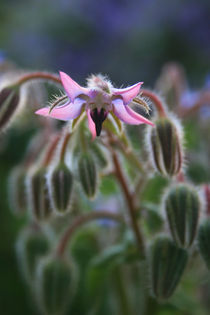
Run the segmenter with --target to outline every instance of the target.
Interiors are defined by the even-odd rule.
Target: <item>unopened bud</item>
[[[191,246],[196,236],[200,210],[201,206],[201,202],[198,194],[193,187],[185,184],[178,184],[170,189],[165,197],[165,201],[164,205],[170,230],[173,238],[176,244],[181,247],[187,248]]]
[[[53,211],[51,206],[49,192],[47,188],[46,181],[46,169],[44,168],[39,168],[29,174],[27,180],[27,190],[28,188],[27,198],[29,209],[31,209],[32,216],[38,220],[38,221],[42,221],[46,220],[51,217]]]
[[[94,142],[96,141],[92,142],[91,141],[90,148],[93,153],[95,159],[100,168],[104,168],[107,167],[108,163],[107,157],[105,152],[104,151],[100,146],[101,145],[99,145]]]
[[[52,171],[49,176],[49,189],[51,197],[52,205],[56,212],[62,214],[62,213],[66,213],[70,208],[72,199],[73,185],[73,175],[69,169],[64,162],[62,162],[55,167]]]
[[[177,286],[180,281],[182,275],[186,266],[187,262],[188,255],[186,250],[177,247],[169,238],[165,237],[160,237],[156,239],[151,248],[150,264],[151,280],[151,286],[153,295],[158,299],[163,300],[168,299],[173,293]]]
[[[14,117],[16,110],[17,110],[20,98],[19,95],[19,91],[18,87],[9,87],[1,90],[0,95],[0,130],[2,130],[6,128]]]
[[[178,174],[181,169],[182,165],[183,158],[182,145],[182,134],[181,127],[178,121],[173,119],[164,118],[160,118],[155,121],[155,127],[149,129],[148,133],[149,153],[152,159],[153,164],[155,169],[165,176],[172,176]]]
[[[25,214],[27,210],[25,181],[26,175],[24,168],[20,167],[16,167],[12,172],[10,175],[9,179],[8,192],[11,209],[16,215],[21,215]]]
[[[93,198],[95,196],[97,188],[97,171],[96,167],[95,162],[92,156],[86,153],[86,154],[81,155],[78,162],[78,170],[80,182],[83,189],[85,193],[89,198]]]
[[[22,231],[18,240],[17,245],[17,251],[18,259],[21,271],[26,281],[29,283],[34,280],[34,276],[36,265],[38,261],[40,258],[48,253],[50,245],[48,240],[44,234],[37,228],[33,227],[35,228],[28,228]]]
[[[48,257],[41,261],[37,267],[36,278],[37,281],[36,286],[36,292],[39,304],[44,314],[49,315],[60,315],[65,314],[67,306],[68,306],[72,298],[74,292],[75,278],[75,271],[72,265],[67,261],[63,259],[59,258]]]
[[[201,255],[205,262],[208,269],[210,269],[210,218],[207,218],[200,226],[198,232],[198,245]]]

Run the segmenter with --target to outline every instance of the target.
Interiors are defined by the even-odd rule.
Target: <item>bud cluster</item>
[[[142,308],[138,313],[150,312],[146,288],[150,285],[152,297],[163,303],[173,295],[187,269],[187,264],[193,254],[200,259],[198,252],[210,270],[210,209],[210,189],[208,183],[202,186],[205,203],[205,217],[202,221],[202,199],[199,190],[193,184],[193,178],[187,179],[188,173],[183,172],[185,155],[190,160],[191,156],[184,153],[182,124],[155,93],[145,89],[140,90],[142,81],[127,88],[117,89],[103,76],[91,76],[86,87],[82,87],[62,71],[59,77],[49,73],[38,72],[25,74],[15,82],[10,82],[0,87],[0,130],[4,130],[16,116],[21,106],[26,82],[35,79],[46,79],[63,86],[65,93],[55,99],[50,107],[41,108],[35,112],[44,117],[37,119],[32,128],[39,126],[42,132],[32,140],[22,162],[11,173],[8,186],[9,200],[14,214],[23,215],[26,225],[20,234],[17,244],[17,255],[22,274],[34,295],[41,314],[58,315],[70,314],[73,300],[73,314],[95,313],[100,314],[104,306],[106,313],[132,314],[139,308],[129,305],[136,299],[132,296],[141,296]],[[124,123],[132,125],[148,124],[146,139],[148,157],[146,161],[140,145],[140,127],[129,138],[124,129]],[[163,81],[164,86],[169,75],[170,83],[165,92],[169,96],[171,89],[179,95],[181,89],[175,79],[182,76],[171,69]],[[89,232],[81,226],[96,219],[105,220],[108,224],[91,225]],[[144,117],[150,115],[148,103],[157,109],[153,122]],[[137,104],[146,108],[142,115],[133,109]],[[69,121],[62,127],[55,119]],[[138,277],[139,271],[143,274],[149,272],[149,276],[145,281],[145,275]],[[97,309],[86,309],[86,305],[94,304]],[[31,89],[27,86],[28,95],[34,96]],[[87,300],[89,296],[97,301],[93,303]],[[41,97],[38,103],[42,103],[45,98]],[[163,201],[159,200],[163,190]],[[116,224],[109,224],[110,220],[114,220]],[[100,293],[101,306],[97,298]],[[78,237],[72,237],[79,230]],[[73,245],[68,243],[73,238]],[[110,239],[114,244],[109,246]],[[128,134],[132,134],[132,126]]]

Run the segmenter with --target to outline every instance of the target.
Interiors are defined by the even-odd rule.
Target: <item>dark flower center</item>
[[[108,114],[108,112],[106,112],[103,108],[101,109],[94,108],[96,109],[91,110],[90,114],[93,121],[94,121],[96,129],[96,135],[99,136],[100,136],[100,135],[102,128],[102,124],[106,118]]]

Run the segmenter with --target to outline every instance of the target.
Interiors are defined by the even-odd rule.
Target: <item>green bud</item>
[[[78,173],[80,181],[81,184],[84,191],[87,196],[87,197],[92,198],[95,196],[97,188],[97,171],[94,159],[93,160],[92,156],[86,153],[87,154],[82,154],[78,162]]]
[[[65,314],[66,309],[70,302],[72,298],[74,292],[75,276],[75,271],[72,265],[67,261],[57,257],[47,257],[38,264],[36,272],[37,279],[36,286],[36,291],[37,297],[44,314],[49,315],[60,315]]]
[[[148,137],[149,145],[149,154],[151,154],[153,164],[155,169],[165,176],[172,176],[178,174],[181,169],[182,165],[183,156],[182,149],[182,134],[180,124],[176,121],[166,118],[159,118],[155,123],[155,127],[149,129]]]
[[[198,232],[198,245],[201,255],[205,262],[208,269],[210,269],[210,218],[206,218],[204,222],[200,225]]]
[[[52,172],[49,177],[49,188],[51,196],[51,199],[53,207],[57,213],[65,213],[70,209],[72,197],[73,185],[73,175],[65,163],[61,163],[56,166],[56,167]]]
[[[188,255],[186,250],[177,247],[169,238],[165,237],[158,237],[154,242],[151,248],[150,262],[151,280],[151,286],[153,295],[158,299],[163,300],[168,299],[173,293],[177,286],[180,281],[182,275],[186,266],[187,262]]]
[[[104,168],[107,167],[108,163],[108,161],[106,155],[104,151],[100,146],[101,145],[96,144],[95,142],[91,142],[90,147],[90,148],[93,153],[95,159],[100,168]]]
[[[46,172],[45,168],[39,168],[28,175],[27,182],[27,186],[28,190],[27,197],[28,204],[31,211],[33,217],[40,221],[46,220],[51,217],[53,211],[50,203],[49,192],[47,188],[46,181]]]
[[[9,87],[1,90],[0,95],[0,130],[5,129],[13,118],[18,106],[20,98],[19,95],[19,89],[14,87]]]
[[[199,219],[199,215],[201,204],[199,197],[197,193],[193,188],[188,185],[184,184],[180,184],[175,186],[170,189],[165,197],[165,203],[164,205],[170,230],[173,238],[176,244],[180,247],[187,248],[191,246],[196,236],[198,223]]]
[[[29,229],[27,228],[22,231],[19,237],[17,244],[17,254],[21,271],[26,281],[30,283],[34,279],[34,275],[36,266],[37,263],[40,258],[48,253],[50,245],[48,240],[44,234],[37,228],[33,228]]]
[[[8,192],[11,209],[16,215],[21,215],[25,214],[27,209],[26,198],[26,189],[25,184],[26,174],[24,168],[20,167],[16,167],[11,173],[9,179]]]

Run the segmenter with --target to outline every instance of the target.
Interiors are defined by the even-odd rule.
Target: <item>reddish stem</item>
[[[143,237],[140,229],[137,222],[137,218],[136,215],[137,211],[133,194],[131,193],[129,189],[125,178],[121,169],[120,163],[118,159],[117,154],[113,151],[112,150],[112,155],[113,163],[115,167],[115,174],[121,187],[127,202],[130,217],[133,230],[134,234],[135,234],[136,240],[140,250],[140,254],[142,258],[145,258],[145,247]]]
[[[70,139],[71,133],[69,132],[67,132],[64,136],[63,142],[61,147],[60,156],[60,160],[63,161],[64,161],[65,154],[69,139]]]
[[[210,106],[210,92],[208,91],[204,91],[206,92],[202,92],[199,99],[192,107],[186,109],[185,110],[183,106],[180,106],[179,111],[179,116],[181,116],[183,118],[187,117],[187,116],[197,112],[203,105],[207,105]]]
[[[166,113],[164,107],[163,107],[161,99],[154,93],[151,91],[146,89],[142,89],[141,92],[141,96],[146,97],[148,97],[153,103],[155,105],[157,110],[160,117],[165,117],[166,115]]]
[[[113,213],[106,211],[91,211],[93,212],[83,214],[76,218],[73,223],[69,226],[62,236],[60,241],[58,244],[56,252],[58,256],[63,256],[65,252],[65,250],[72,236],[77,230],[79,227],[91,221],[101,219],[108,219],[123,223],[123,218],[119,214]]]
[[[60,135],[58,134],[56,135],[55,135],[51,142],[51,143],[46,153],[43,161],[42,164],[43,167],[47,167],[51,161],[53,157],[55,150],[60,139]]]
[[[24,75],[18,80],[17,84],[20,85],[25,83],[30,80],[39,79],[49,80],[54,82],[58,84],[61,84],[61,81],[59,77],[51,73],[43,72],[31,72],[33,73],[28,73]]]

